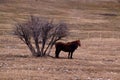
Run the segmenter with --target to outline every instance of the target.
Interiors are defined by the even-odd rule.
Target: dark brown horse
[[[65,43],[61,42],[57,42],[55,45],[56,50],[55,53],[55,57],[58,58],[59,58],[59,55],[60,51],[69,52],[68,57],[69,58],[71,58],[72,60],[73,52],[79,47],[77,46],[81,46],[80,40],[78,40],[74,41]]]

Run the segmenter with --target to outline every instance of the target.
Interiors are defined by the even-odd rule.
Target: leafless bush
[[[49,54],[50,53],[52,48],[56,41],[57,41],[63,38],[64,37],[66,37],[68,33],[68,29],[66,24],[65,23],[61,23],[55,24],[54,25],[53,20],[50,21],[39,18],[40,17],[31,16],[29,20],[27,22],[23,23],[19,23],[15,26],[14,31],[15,35],[19,36],[17,37],[19,38],[25,43],[31,52],[33,56],[45,56],[47,52],[48,56]],[[36,46],[34,48],[33,44],[34,45]],[[34,40],[34,43],[33,42]]]

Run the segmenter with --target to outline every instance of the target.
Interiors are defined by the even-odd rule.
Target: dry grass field
[[[0,0],[0,80],[120,80],[120,1],[118,0]],[[63,52],[61,52],[60,57],[59,59],[54,58],[54,57],[55,48],[54,47],[50,55],[53,56],[53,57],[49,57],[37,58],[31,56],[30,52],[27,48],[23,42],[22,42],[16,37],[12,35],[12,30],[17,22],[22,22],[26,21],[29,17],[30,15],[34,15],[46,18],[47,19],[54,19],[54,22],[63,21],[67,23],[69,27],[70,33],[67,37],[62,40],[64,42],[79,39],[81,40],[81,44],[82,46],[80,47],[74,52],[73,59],[67,59],[67,53]]]

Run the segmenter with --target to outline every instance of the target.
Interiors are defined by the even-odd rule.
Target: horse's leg
[[[59,50],[57,54],[57,58],[59,58],[59,55],[61,50]]]
[[[70,51],[68,54],[68,60],[70,57]]]
[[[55,53],[55,57],[58,58],[59,58],[59,56],[60,50],[58,49],[56,49]]]
[[[70,56],[71,60],[73,58],[72,55],[73,57],[73,52],[72,51]]]

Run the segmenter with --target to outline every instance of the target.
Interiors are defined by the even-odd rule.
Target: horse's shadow
[[[16,58],[33,58],[33,56],[27,55],[13,55],[3,54],[5,55],[0,55],[1,59],[0,60],[4,59],[9,60],[14,60]],[[48,55],[43,58],[47,58],[58,59],[58,60],[61,59],[69,59],[66,57],[62,57],[56,58],[56,57],[52,55]],[[75,59],[77,58],[73,58],[70,60]],[[39,57],[34,57],[37,58]]]
[[[65,57],[61,57],[57,58],[54,56],[49,55],[49,57],[53,58],[54,59],[72,59],[70,60],[74,59],[78,59],[76,58],[71,58],[73,59]]]

